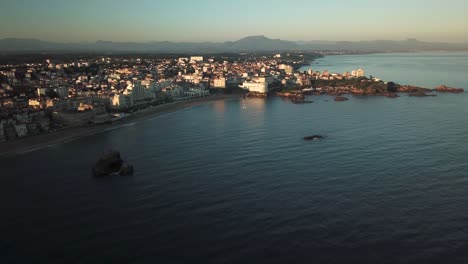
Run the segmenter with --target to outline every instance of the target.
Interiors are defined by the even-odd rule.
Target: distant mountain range
[[[36,39],[8,38],[0,39],[0,54],[15,53],[26,53],[47,52],[54,53],[77,52],[109,52],[113,53],[136,52],[159,53],[204,53],[251,52],[300,51],[327,50],[341,51],[370,52],[400,52],[423,51],[464,51],[468,50],[468,43],[447,43],[425,42],[412,39],[401,41],[384,40],[352,42],[346,41],[289,41],[277,39],[271,39],[264,36],[250,36],[236,41],[220,42],[171,42],[167,41],[157,42],[124,42],[98,41],[94,43],[67,43],[49,42]]]

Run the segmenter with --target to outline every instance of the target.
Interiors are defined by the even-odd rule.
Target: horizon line
[[[293,40],[278,38],[271,38],[264,35],[250,35],[235,40],[215,41],[195,41],[179,40],[181,41],[173,40],[153,40],[131,41],[120,41],[99,39],[99,40],[68,41],[47,40],[39,38],[29,37],[4,37],[0,38],[0,40],[34,40],[38,41],[47,42],[67,44],[89,44],[101,42],[120,43],[155,43],[160,42],[183,43],[220,43],[235,42],[243,39],[257,37],[262,37],[271,40],[277,40],[293,42],[299,43],[302,42],[364,42],[387,41],[415,41],[431,43],[443,43],[464,44],[468,44],[468,41],[450,41],[446,42],[438,41],[431,41],[423,40],[415,38],[395,39],[382,39],[360,40],[331,40],[323,39],[301,40]]]

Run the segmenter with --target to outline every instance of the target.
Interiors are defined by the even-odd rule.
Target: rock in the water
[[[338,96],[334,98],[334,101],[345,101],[350,100],[346,97]]]
[[[394,93],[386,93],[385,96],[389,98],[397,98],[400,96],[398,94]]]
[[[119,152],[114,150],[106,153],[97,161],[92,170],[95,177],[101,177],[110,175],[115,173],[119,173],[123,175],[128,175],[133,173],[133,166],[129,165],[122,160]]]
[[[424,92],[413,92],[415,93],[410,93],[409,96],[416,97],[421,97],[434,96],[438,96],[434,94],[427,94]]]
[[[127,164],[129,163],[124,162],[121,167],[119,171],[119,174],[122,176],[128,176],[133,175],[134,168],[133,165]]]
[[[323,139],[326,137],[319,135],[314,135],[312,136],[308,136],[304,137],[304,140],[308,141],[311,140]]]
[[[431,92],[431,89],[421,87],[406,85],[404,86],[402,86],[398,87],[397,92],[401,93],[402,92],[419,93],[417,92],[422,93]]]

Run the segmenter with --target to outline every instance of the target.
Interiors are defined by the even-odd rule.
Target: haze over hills
[[[447,43],[425,42],[414,39],[410,39],[401,41],[385,40],[365,41],[354,42],[348,41],[289,41],[277,39],[272,39],[262,36],[249,36],[236,41],[220,42],[172,42],[168,41],[150,42],[123,42],[99,41],[92,43],[67,43],[51,42],[34,39],[10,38],[0,39],[0,53],[23,53],[46,52],[58,53],[67,52],[111,52],[115,53],[132,52],[165,53],[183,53],[187,52],[208,53],[234,52],[289,51],[340,50],[362,52],[399,52],[422,51],[464,51],[468,50],[468,43]]]

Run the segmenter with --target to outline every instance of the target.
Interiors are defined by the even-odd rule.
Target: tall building
[[[133,103],[132,96],[128,95],[120,94],[116,94],[112,97],[111,98],[111,104],[112,108],[117,109],[122,109],[127,108],[133,106]]]
[[[286,74],[290,75],[294,73],[294,68],[292,66],[285,64],[280,64],[279,67],[279,69],[283,69],[284,70]]]
[[[126,89],[127,92],[132,94],[133,98],[135,101],[149,98],[153,98],[155,97],[155,93],[151,92],[150,86],[148,86],[148,87],[141,84],[141,82],[136,82],[133,84],[130,82],[128,82],[128,85]]]
[[[352,76],[357,77],[364,77],[365,73],[366,72],[362,69],[360,68],[357,70],[353,70],[351,74]]]

